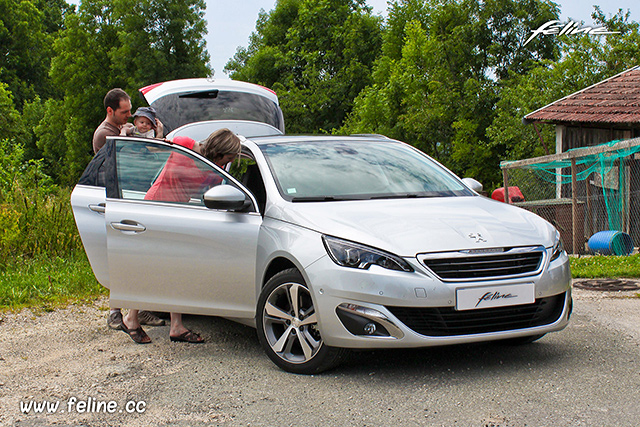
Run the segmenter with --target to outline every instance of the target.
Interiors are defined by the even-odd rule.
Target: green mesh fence
[[[570,158],[560,160],[512,166],[523,162],[503,162],[502,166],[507,172],[509,186],[518,186],[526,201],[515,204],[538,214],[551,222],[560,230],[564,245],[573,253],[585,253],[587,240],[597,232],[607,230],[619,231],[630,234],[635,242],[640,241],[640,177],[640,139],[637,144],[622,144],[624,148],[610,150],[621,140],[616,140],[594,147],[573,149],[575,153],[576,195],[573,194],[571,166],[572,162]],[[573,230],[572,204],[575,197],[577,204],[577,219],[576,230]],[[617,254],[624,251],[624,246],[619,248],[611,248],[611,253]],[[574,233],[578,236],[576,247],[573,247]],[[611,239],[611,244],[616,245],[616,239]]]

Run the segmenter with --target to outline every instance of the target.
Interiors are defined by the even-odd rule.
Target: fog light
[[[354,335],[359,336],[366,336],[378,338],[384,338],[399,339],[403,337],[404,333],[388,318],[384,314],[377,310],[370,308],[348,303],[344,303],[336,307],[336,313],[338,317],[347,330]]]
[[[376,330],[376,325],[373,323],[369,323],[364,326],[364,331],[369,335],[371,335],[375,334]]]

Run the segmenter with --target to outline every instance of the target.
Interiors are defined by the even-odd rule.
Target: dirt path
[[[4,314],[0,329],[0,425],[47,425],[55,423],[101,425],[148,425],[151,420],[173,423],[195,425],[228,418],[224,410],[215,406],[194,408],[188,405],[190,393],[206,390],[206,380],[198,375],[198,366],[206,357],[208,366],[221,365],[233,359],[236,350],[259,356],[261,352],[252,329],[220,319],[201,317],[187,317],[187,324],[202,332],[208,343],[196,346],[180,343],[170,343],[168,335],[169,327],[145,328],[154,342],[148,345],[136,345],[122,332],[109,330],[106,326],[107,300],[101,299],[90,305],[72,306],[65,309],[37,315],[28,310],[15,314]],[[39,404],[45,401],[60,404],[55,413],[35,415],[33,406],[28,414],[23,414],[20,405]],[[106,405],[113,400],[117,405],[112,414],[113,405]],[[73,398],[88,403],[76,403]],[[226,345],[231,336],[233,343]],[[194,380],[189,381],[191,371]]]
[[[481,372],[506,350],[492,354],[491,347],[482,347],[488,358],[477,367],[466,349],[393,352],[361,356],[364,362],[352,361],[337,371],[314,377],[290,375],[277,369],[262,352],[253,329],[218,318],[187,315],[185,323],[207,339],[204,345],[170,343],[167,326],[146,329],[154,342],[148,345],[135,345],[123,332],[109,330],[106,325],[108,300],[102,299],[88,305],[79,305],[36,315],[29,311],[1,315],[0,332],[0,425],[37,426],[190,425],[383,425],[391,421],[397,425],[422,425],[422,420],[412,412],[418,401],[410,396],[430,385],[439,389],[445,377],[453,388],[460,380],[449,371],[460,368],[450,355],[451,351],[467,364],[468,385],[481,380]],[[578,315],[567,330],[609,330],[625,345],[630,345],[637,355],[640,347],[640,298],[626,298],[634,293],[612,294],[575,289],[574,294]],[[568,344],[577,346],[562,357],[568,357],[580,350],[579,343],[569,343],[571,335],[565,331],[542,339],[547,342],[533,348],[563,350]],[[497,370],[495,375],[516,375],[522,354],[513,350],[511,371]],[[55,411],[36,413],[34,405],[45,402],[58,406]],[[430,405],[438,406],[444,395],[422,395],[434,400]],[[388,388],[388,402],[381,401],[380,388]],[[388,379],[377,383],[375,370]],[[525,357],[536,356],[537,350]]]

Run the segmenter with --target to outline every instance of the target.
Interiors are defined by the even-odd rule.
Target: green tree
[[[43,13],[43,19],[44,31],[48,34],[56,35],[60,31],[64,29],[64,21],[66,16],[75,12],[75,6],[67,3],[65,0],[32,0],[37,9]]]
[[[125,80],[123,87],[135,90],[144,85],[181,78],[196,77],[206,77],[212,73],[208,65],[210,57],[206,50],[204,36],[207,32],[204,18],[205,0],[178,1],[174,0],[113,0],[113,13],[118,23],[117,28],[118,45],[109,52],[110,61],[113,65],[112,72]]]
[[[211,73],[203,39],[206,30],[202,11],[205,5],[203,0],[84,0],[80,5],[78,13],[65,16],[64,27],[54,45],[56,54],[52,61],[50,74],[52,81],[63,94],[61,101],[50,99],[45,102],[43,118],[36,130],[39,148],[44,155],[48,172],[60,183],[73,185],[93,154],[91,140],[94,130],[106,116],[102,101],[107,91],[114,87],[121,87],[131,95],[135,107],[140,101],[135,95],[139,88],[155,82],[181,78],[202,77]]]
[[[38,147],[38,134],[36,130],[43,118],[45,113],[45,104],[38,95],[33,100],[25,103],[23,108],[22,117],[25,130],[25,134],[22,141],[25,151],[24,155],[26,160],[41,160],[43,157],[43,153]]]
[[[380,51],[381,41],[381,20],[371,14],[371,10],[360,0],[280,0],[271,12],[261,14],[247,48],[240,48],[225,68],[232,78],[256,83],[272,88],[278,92],[289,133],[306,132],[329,132],[341,126],[346,116],[352,109],[354,99],[361,90],[371,82],[371,68]]]
[[[8,89],[13,95],[16,106],[20,111],[25,100],[32,99],[36,93],[36,89],[46,86],[48,59],[50,55],[49,45],[51,44],[51,38],[45,33],[43,22],[43,15],[31,1],[9,0],[0,0],[0,81],[7,83]]]
[[[53,52],[52,48],[54,39],[63,27],[63,20],[65,15],[73,12],[73,8],[63,0],[0,0],[0,81],[8,83],[8,90],[12,92],[16,108],[21,112],[25,102],[32,100],[37,96],[44,98],[52,97],[57,95],[56,89],[51,83],[48,73]]]
[[[357,99],[354,111],[343,130],[347,132],[367,132],[382,133],[408,142],[437,158],[459,174],[475,177],[487,184],[499,181],[499,153],[488,144],[486,130],[493,120],[502,80],[509,76],[508,69],[523,73],[545,58],[554,60],[558,51],[551,39],[540,39],[524,50],[522,46],[529,30],[557,17],[558,10],[556,5],[545,0],[529,0],[525,2],[510,0],[453,0],[420,2],[416,0],[395,0],[390,6],[388,26],[384,38],[383,55],[377,62],[374,71],[374,84],[362,92]]]
[[[24,138],[25,132],[24,124],[21,116],[15,108],[12,94],[8,89],[8,85],[4,83],[0,83],[0,140],[5,139],[14,142],[22,140]]]

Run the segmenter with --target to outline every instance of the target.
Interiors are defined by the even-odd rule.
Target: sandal
[[[122,315],[121,311],[114,311],[109,314],[107,321],[107,324],[109,328],[116,330],[122,330],[123,321],[122,319]]]
[[[170,340],[173,342],[177,342],[198,343],[204,343],[204,339],[198,334],[191,331],[187,331],[182,334],[178,336],[174,337],[175,336],[170,336]]]
[[[146,344],[151,343],[151,340],[144,330],[143,330],[141,326],[135,329],[128,329],[123,321],[122,325],[122,329],[125,333],[129,335],[133,341],[139,344]]]

